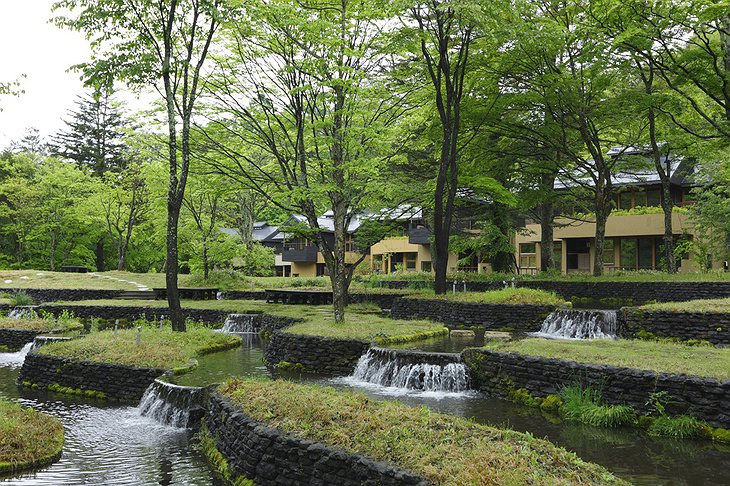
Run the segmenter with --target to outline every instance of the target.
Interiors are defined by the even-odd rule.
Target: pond
[[[43,485],[65,485],[90,484],[107,485],[148,484],[171,485],[219,485],[210,472],[202,455],[196,448],[188,431],[160,425],[150,418],[140,416],[136,407],[111,405],[95,401],[18,388],[15,381],[22,358],[19,353],[0,354],[0,397],[13,399],[58,417],[66,428],[66,442],[62,459],[48,468],[3,481],[2,484]],[[511,428],[545,438],[576,453],[585,460],[601,464],[616,474],[640,485],[671,484],[675,485],[714,484],[730,484],[730,446],[719,446],[707,442],[679,441],[652,438],[631,429],[605,429],[561,422],[530,409],[473,392],[453,393],[425,393],[388,388],[340,378],[296,375],[294,379],[356,389],[378,399],[397,399],[413,405],[424,405],[445,413],[474,418],[478,422]],[[270,375],[262,361],[266,342],[253,334],[243,335],[244,345],[239,348],[204,357],[195,372],[175,378],[176,384],[197,386],[220,382],[232,375]],[[429,343],[428,350],[453,352],[463,346],[463,342],[445,342]]]

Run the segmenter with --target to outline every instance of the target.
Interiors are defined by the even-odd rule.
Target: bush
[[[682,439],[706,437],[712,433],[706,423],[691,416],[685,415],[671,417],[657,417],[648,429],[649,435],[670,437],[678,439]]]
[[[567,420],[573,420],[590,425],[604,427],[615,427],[634,424],[637,419],[636,412],[632,407],[625,405],[602,405],[600,392],[589,387],[584,388],[579,385],[571,385],[560,391],[563,400],[562,413]]]
[[[23,291],[19,291],[11,295],[11,305],[16,306],[26,306],[31,305],[35,302],[32,297]]]

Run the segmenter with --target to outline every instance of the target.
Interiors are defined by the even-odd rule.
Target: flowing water
[[[66,442],[61,460],[45,469],[9,479],[0,483],[17,485],[218,485],[202,456],[192,444],[189,430],[164,425],[150,417],[143,416],[139,407],[113,405],[91,400],[17,388],[14,382],[28,346],[18,353],[0,353],[0,398],[15,400],[58,417],[66,429]],[[304,377],[305,381],[331,384],[363,391],[375,399],[395,398],[410,404],[427,406],[441,412],[472,418],[481,423],[509,427],[545,438],[576,453],[583,459],[601,464],[618,475],[640,485],[730,485],[730,446],[718,446],[707,442],[677,441],[652,438],[630,429],[603,429],[556,421],[514,404],[469,391],[459,392],[438,391],[425,394],[422,390],[387,387],[355,380],[351,381],[318,377]],[[220,382],[231,375],[268,375],[262,360],[265,344],[257,335],[243,334],[244,345],[240,348],[203,357],[198,368],[192,374],[175,377],[176,385],[197,386]]]
[[[37,318],[37,314],[36,312],[37,306],[16,306],[9,312],[8,317],[11,318],[16,319]]]
[[[254,333],[260,331],[260,324],[261,314],[229,314],[225,321],[221,332],[228,333]]]
[[[202,415],[202,406],[203,389],[199,387],[180,386],[157,379],[147,388],[137,408],[141,416],[149,417],[159,423],[173,427],[180,428],[192,427],[194,421],[198,421]]]
[[[613,310],[567,310],[555,310],[545,319],[539,332],[528,334],[532,336],[556,339],[578,340],[593,339],[616,339],[617,327],[617,313]]]

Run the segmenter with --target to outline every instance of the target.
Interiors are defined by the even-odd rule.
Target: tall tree
[[[233,26],[229,57],[225,58],[215,90],[219,115],[207,129],[210,137],[228,141],[217,146],[231,163],[216,166],[283,210],[304,215],[308,228],[305,235],[316,243],[328,268],[333,290],[333,309],[335,322],[343,322],[348,289],[355,266],[365,257],[364,252],[356,262],[346,262],[346,239],[355,216],[376,204],[383,204],[384,194],[379,184],[380,169],[385,159],[387,129],[398,120],[404,110],[402,97],[386,90],[378,76],[387,60],[382,50],[387,2],[363,0],[320,1],[279,0],[247,2],[246,17]],[[326,211],[332,211],[332,228],[323,227],[320,217]]]
[[[121,79],[133,86],[155,86],[164,101],[168,135],[168,163],[169,167],[168,198],[166,283],[170,317],[174,331],[185,331],[185,322],[180,303],[178,284],[178,225],[191,159],[190,130],[193,116],[203,83],[203,70],[215,35],[219,27],[224,3],[219,0],[175,0],[151,2],[140,0],[63,0],[54,4],[54,9],[65,8],[78,12],[77,18],[63,17],[55,19],[59,25],[85,32],[92,39],[94,54],[93,62],[80,66],[87,80],[105,80],[112,73],[114,79]]]
[[[459,181],[459,159],[461,124],[461,108],[473,45],[476,36],[474,11],[477,7],[477,2],[455,2],[431,0],[413,5],[408,8],[408,13],[415,26],[409,29],[417,39],[418,55],[424,64],[431,84],[441,130],[432,219],[433,242],[432,249],[435,276],[434,289],[437,294],[445,294],[449,252],[449,244]]]

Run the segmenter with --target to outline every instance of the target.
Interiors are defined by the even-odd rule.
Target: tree
[[[79,66],[88,81],[105,81],[111,74],[114,79],[121,79],[135,87],[156,86],[165,104],[168,138],[168,162],[169,168],[168,197],[166,281],[169,311],[174,331],[185,331],[185,323],[181,308],[178,287],[178,225],[190,164],[190,129],[193,115],[203,84],[203,69],[209,54],[210,48],[221,21],[223,3],[218,0],[176,0],[153,2],[138,0],[63,0],[54,4],[54,9],[64,8],[80,12],[76,18],[62,17],[55,19],[59,25],[86,32],[89,37],[95,36],[92,45],[94,56],[93,62]]]
[[[433,241],[432,250],[435,276],[434,289],[436,294],[444,294],[446,290],[446,277],[449,254],[449,244],[459,181],[458,165],[460,145],[461,119],[461,108],[467,72],[470,67],[471,50],[476,36],[473,12],[477,5],[470,2],[446,2],[432,0],[418,3],[408,8],[409,17],[416,23],[416,28],[410,29],[417,40],[418,54],[425,66],[432,88],[441,128],[441,135],[439,143],[438,167],[435,186],[432,220]]]
[[[143,223],[150,210],[149,199],[149,191],[142,175],[140,166],[133,164],[118,173],[107,173],[103,179],[103,187],[98,196],[98,201],[106,228],[107,233],[114,243],[117,255],[117,271],[126,271],[127,261],[127,254],[134,229]]]
[[[123,139],[123,130],[127,124],[121,115],[118,104],[114,102],[110,87],[96,88],[85,96],[79,96],[76,101],[77,109],[69,113],[70,119],[64,120],[68,130],[60,131],[52,137],[51,152],[55,155],[74,160],[80,167],[90,169],[95,176],[102,177],[110,170],[117,172],[123,170],[126,164]]]
[[[313,240],[324,257],[333,288],[334,322],[343,322],[348,290],[354,268],[365,257],[364,252],[356,262],[345,261],[346,238],[352,222],[364,210],[383,203],[383,192],[379,185],[380,172],[387,155],[387,130],[404,112],[403,98],[386,90],[379,75],[387,61],[382,50],[387,3],[347,0],[336,2],[279,0],[248,2],[243,20],[238,20],[231,30],[230,53],[223,61],[214,90],[218,114],[205,131],[230,163],[215,163],[219,170],[265,197],[282,210],[303,215],[307,223],[302,234]],[[321,227],[319,216],[326,211],[332,211],[332,228]],[[332,239],[326,237],[330,229],[335,234]]]

